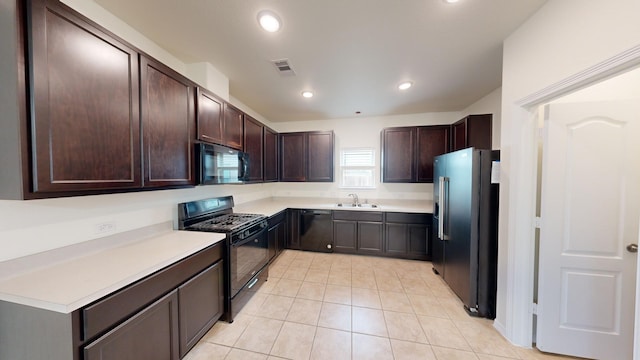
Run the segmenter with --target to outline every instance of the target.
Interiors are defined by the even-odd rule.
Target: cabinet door
[[[29,8],[32,33],[27,67],[32,84],[30,88],[32,98],[30,118],[32,134],[33,192],[52,192],[141,187],[138,55],[134,49],[105,33],[94,24],[83,18],[58,1],[33,0]]]
[[[385,223],[386,238],[386,242],[385,249],[387,254],[393,256],[405,257],[408,251],[407,232],[407,224],[389,223]]]
[[[407,230],[408,242],[408,254],[411,258],[420,259],[424,259],[431,254],[429,254],[429,246],[430,226],[427,224],[409,224]]]
[[[221,260],[182,285],[178,288],[180,335],[180,358],[184,357],[187,353],[206,333],[222,315],[224,311],[223,260]]]
[[[373,222],[358,222],[358,253],[365,254],[382,254],[384,249],[383,238],[383,223]]]
[[[434,157],[440,155],[447,153],[449,149],[450,126],[426,126],[426,127],[417,127],[417,182],[433,182],[433,171]]]
[[[278,253],[277,247],[278,245],[278,236],[279,228],[280,224],[276,224],[268,229],[268,240],[269,260],[270,262],[274,260]]]
[[[452,125],[452,151],[463,149],[469,147],[473,147],[479,149],[492,149],[492,114],[484,114],[482,115],[470,115]]]
[[[198,140],[220,144],[224,144],[223,133],[223,120],[222,116],[223,112],[223,101],[219,99],[214,95],[206,90],[198,88],[197,105],[197,124]]]
[[[311,182],[333,182],[334,146],[334,136],[333,132],[311,132],[307,134],[307,162],[306,166],[307,172],[307,176],[306,181]]]
[[[456,151],[467,147],[466,141],[467,137],[466,133],[467,131],[466,118],[457,122],[452,125],[452,151]]]
[[[244,116],[244,152],[248,153],[249,157],[249,176],[248,181],[253,182],[262,182],[263,178],[263,126],[261,123],[247,115]]]
[[[383,150],[383,161],[382,166],[383,182],[394,182],[407,183],[416,181],[415,168],[415,127],[405,127],[403,128],[390,128],[384,129],[382,134]]]
[[[145,57],[141,57],[141,92],[143,129],[144,187],[152,187],[186,185],[195,185],[195,178],[192,140],[195,136],[194,86],[185,78],[166,66],[156,61]]]
[[[305,133],[284,133],[279,135],[280,147],[280,181],[306,181],[306,173],[305,168],[306,164],[305,145]]]
[[[333,248],[334,252],[339,253],[355,253],[357,250],[357,222],[355,221],[333,220],[334,243]]]
[[[294,209],[289,210],[288,216],[289,234],[286,248],[293,249],[300,249],[300,210]]]
[[[172,360],[179,359],[178,298],[176,289],[123,323],[91,343],[84,348],[84,360],[91,360],[153,359],[162,360]]]
[[[467,139],[466,143],[467,147],[473,147],[479,149],[492,149],[492,114],[486,114],[482,115],[470,115],[467,119]]]
[[[232,148],[243,151],[243,144],[243,112],[228,103],[225,103],[223,112],[224,120],[224,144]]]
[[[273,130],[266,127],[264,129],[264,159],[263,163],[264,173],[264,182],[273,182],[278,181],[278,134]]]
[[[288,231],[287,222],[286,218],[282,222],[278,224],[277,229],[278,231],[276,235],[276,256],[280,254],[286,247],[288,236]]]

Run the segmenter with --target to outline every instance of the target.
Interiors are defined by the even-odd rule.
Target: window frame
[[[363,189],[368,190],[377,188],[376,175],[376,149],[372,147],[352,147],[347,148],[341,148],[339,152],[339,177],[338,186],[342,189]],[[345,170],[368,170],[370,173],[370,186],[355,185],[347,185],[344,180],[345,178]],[[352,152],[359,152],[357,151],[364,152],[362,151],[370,152],[370,161],[369,165],[345,165],[345,153]]]

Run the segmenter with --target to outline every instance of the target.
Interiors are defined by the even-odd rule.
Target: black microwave
[[[197,143],[196,148],[197,158],[199,162],[198,171],[199,184],[203,185],[218,184],[225,184],[242,183],[248,180],[250,163],[248,154],[240,151],[223,146],[203,143]]]

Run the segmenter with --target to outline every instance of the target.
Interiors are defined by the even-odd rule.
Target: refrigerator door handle
[[[446,181],[445,177],[439,177],[438,182],[439,180],[439,189],[438,193],[439,198],[438,221],[438,238],[441,240],[445,240],[444,229],[444,217],[446,213],[445,208],[445,204],[444,193],[445,195],[444,186]]]

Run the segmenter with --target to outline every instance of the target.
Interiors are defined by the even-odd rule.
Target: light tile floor
[[[328,254],[285,250],[270,267],[269,279],[242,310],[233,323],[218,322],[188,354],[185,360],[236,359],[364,359],[496,360],[519,359],[523,360],[572,359],[567,357],[544,354],[539,351],[512,346],[493,328],[491,320],[468,317],[462,304],[441,279],[432,272],[430,262],[335,254]]]

